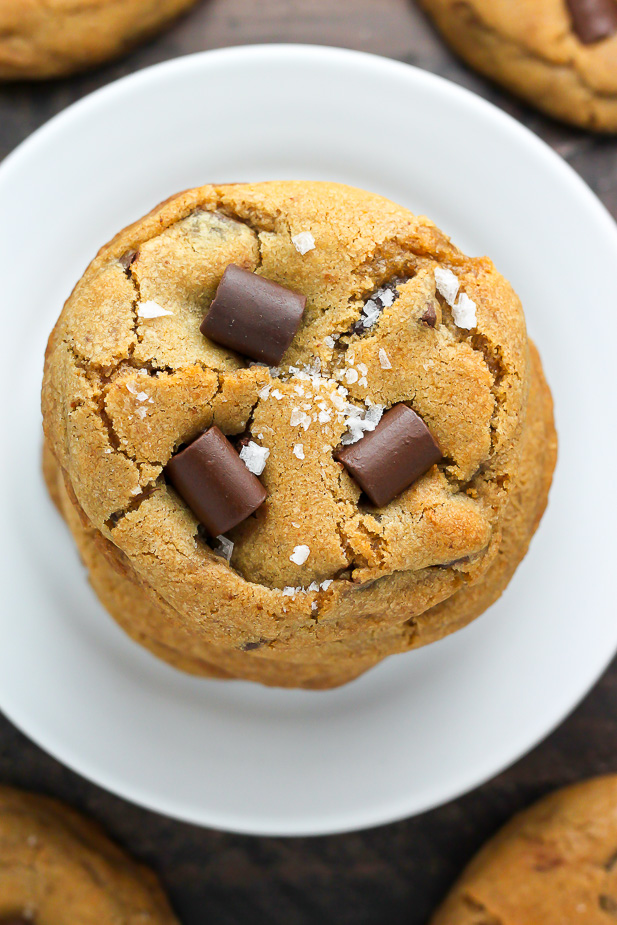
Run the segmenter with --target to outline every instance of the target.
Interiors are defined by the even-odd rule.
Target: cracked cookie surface
[[[617,132],[617,34],[585,45],[576,34],[566,0],[419,0],[419,4],[428,12],[446,40],[459,55],[473,67],[555,118],[595,131]]]
[[[461,628],[485,611],[502,593],[524,555],[546,505],[556,454],[556,437],[553,424],[552,401],[536,349],[531,344],[532,376],[527,416],[521,440],[521,461],[515,487],[506,508],[498,553],[482,581],[464,586],[449,598],[410,621],[381,631],[359,620],[358,633],[344,641],[320,644],[315,638],[306,639],[303,652],[290,652],[284,644],[255,639],[236,650],[213,646],[189,633],[166,603],[141,583],[125,557],[93,528],[68,491],[62,472],[47,447],[43,458],[48,489],[72,533],[92,585],[104,606],[129,635],[161,658],[192,674],[225,679],[240,678],[276,686],[326,689],[347,683],[389,655],[433,642]]]
[[[75,288],[50,338],[45,365],[43,408],[46,439],[79,509],[101,544],[117,551],[142,586],[173,612],[175,621],[196,643],[238,649],[260,642],[300,654],[307,646],[333,644],[399,627],[483,576],[498,554],[503,514],[518,473],[529,383],[529,352],[522,309],[514,291],[486,258],[468,259],[431,223],[378,196],[334,184],[286,182],[203,187],[172,198],[103,247]],[[212,551],[193,516],[161,476],[172,453],[213,423],[229,436],[247,435],[270,451],[262,479],[269,496],[257,513],[228,534],[234,545],[230,565]],[[439,443],[444,459],[384,509],[371,508],[332,453],[347,430],[349,407],[362,413],[373,404],[386,407],[405,401],[419,413]],[[278,371],[247,363],[244,358],[207,340],[198,330],[226,266],[233,262],[308,296],[302,324]],[[461,290],[477,307],[473,330],[456,326],[453,309],[436,286],[435,269],[453,270]],[[309,232],[316,246],[302,254],[292,239]],[[300,565],[291,556],[298,545],[309,547],[309,558]],[[155,318],[141,307],[157,306]]]
[[[573,922],[583,922],[587,925],[606,925],[617,918],[617,776],[611,775],[592,779],[552,793],[513,818],[474,858],[432,920],[431,925],[561,925]]]
[[[0,0],[0,80],[40,79],[62,76],[96,65],[123,53],[133,46],[147,39],[173,19],[194,4],[198,0]]]
[[[34,925],[51,925],[71,922],[83,925],[116,925],[120,922],[130,925],[178,925],[176,920],[153,874],[131,859],[107,839],[97,826],[55,800],[0,786],[0,919],[23,918]]]

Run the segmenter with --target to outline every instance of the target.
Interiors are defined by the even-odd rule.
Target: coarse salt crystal
[[[325,591],[329,588],[329,586],[333,583],[333,579],[325,579],[321,584],[321,589]]]
[[[392,365],[388,356],[384,348],[379,348],[379,360],[381,368],[385,370],[392,369]]]
[[[136,412],[139,418],[143,420],[146,417],[147,411],[144,407],[140,407],[136,409]]]
[[[240,458],[244,463],[249,471],[258,476],[262,474],[268,457],[271,454],[269,449],[261,446],[250,440],[247,446],[243,446],[240,452]]]
[[[293,448],[293,453],[299,460],[303,460],[305,457],[303,444],[295,444]]]
[[[214,549],[215,554],[220,556],[229,562],[232,556],[235,543],[223,535],[216,536],[217,545]]]
[[[173,312],[167,310],[153,300],[146,300],[148,301],[138,303],[136,311],[139,318],[146,319],[151,319],[163,316],[173,315]]]
[[[146,401],[149,397],[148,393],[142,391],[138,393],[135,396],[138,401],[142,402]]]
[[[290,557],[290,561],[291,561],[298,565],[303,565],[309,557],[310,552],[310,548],[306,545],[299,545],[294,547],[294,551]]]
[[[329,335],[327,335],[324,339],[324,344],[328,347],[333,349],[335,345],[335,341],[333,337]]]
[[[442,296],[450,306],[454,306],[459,287],[459,281],[455,274],[449,269],[440,267],[436,267],[434,271],[435,281],[437,289]]]
[[[275,399],[280,400],[283,398],[283,394],[278,389],[274,389],[271,394]]]
[[[367,387],[368,385],[367,377],[366,376],[362,376],[358,381],[358,385],[362,387]]]
[[[344,376],[347,384],[354,384],[359,379],[358,373],[355,369],[349,368],[345,371]]]
[[[135,383],[134,381],[129,381],[125,384],[127,389],[131,394],[136,395],[137,393],[138,387]]]
[[[359,371],[362,376],[366,376],[368,372],[368,367],[363,363],[358,363],[357,366],[358,371]]]
[[[318,415],[318,419],[319,423],[324,424],[330,421],[332,416],[328,410],[321,410]]]
[[[282,590],[282,595],[291,597],[295,595],[297,589],[293,586],[285,586]]]
[[[270,394],[271,388],[271,384],[268,384],[262,388],[258,393],[259,398],[264,400],[268,398]]]
[[[389,289],[382,289],[377,292],[377,297],[381,303],[385,307],[389,307],[393,304],[394,300],[394,293]]]
[[[302,255],[303,255],[315,248],[315,241],[311,232],[304,231],[294,235],[291,239],[296,250]]]
[[[477,323],[476,310],[476,303],[464,293],[461,293],[457,302],[452,309],[454,323],[460,328],[467,329],[471,329],[475,327]]]
[[[319,590],[319,583],[316,581],[312,581],[308,587],[307,591],[310,592],[315,592]]]

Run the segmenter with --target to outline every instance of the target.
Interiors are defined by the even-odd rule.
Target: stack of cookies
[[[48,486],[75,539],[95,591],[109,612],[134,639],[168,662],[197,675],[251,680],[284,687],[327,688],[346,683],[384,658],[438,640],[476,618],[502,593],[526,550],[546,504],[556,453],[551,400],[537,353],[529,342],[519,298],[487,258],[467,258],[432,223],[376,195],[330,183],[277,182],[207,186],[171,198],[104,246],[70,295],[48,343],[42,401],[46,441],[45,468]]]

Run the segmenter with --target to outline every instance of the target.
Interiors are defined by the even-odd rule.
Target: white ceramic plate
[[[159,65],[106,87],[63,112],[24,143],[0,168],[0,278],[2,338],[2,480],[0,706],[19,727],[49,752],[88,778],[136,803],[191,822],[248,833],[301,834],[331,833],[375,825],[426,810],[482,783],[528,750],[564,718],[602,672],[617,646],[614,604],[615,442],[614,353],[617,336],[617,234],[611,218],[578,177],[539,140],[496,108],[450,83],[410,67],[359,53],[312,47],[268,46],[209,52]],[[561,455],[548,513],[523,565],[502,600],[468,629],[434,646],[390,660],[343,690],[326,693],[283,692],[242,683],[207,682],[181,675],[130,642],[102,610],[89,589],[68,534],[46,498],[39,471],[40,426],[39,395],[44,341],[67,295],[100,244],[173,192],[207,181],[313,178],[342,181],[376,191],[431,217],[469,253],[489,253],[519,291],[555,393]]]

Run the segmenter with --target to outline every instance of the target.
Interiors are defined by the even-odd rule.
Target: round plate
[[[526,129],[481,99],[433,75],[377,57],[317,47],[267,46],[208,52],[159,65],[112,84],[67,109],[29,139],[0,166],[0,267],[3,345],[2,578],[0,705],[17,726],[58,759],[105,788],[152,809],[195,823],[253,834],[328,834],[380,824],[426,810],[476,786],[518,758],[563,719],[605,668],[617,645],[613,598],[616,503],[611,465],[615,458],[614,346],[617,341],[617,234],[611,218],[576,174]],[[99,245],[174,191],[205,183],[278,178],[328,179],[365,187],[431,217],[469,254],[489,254],[519,292],[555,394],[561,455],[548,511],[528,556],[501,601],[469,628],[427,649],[392,658],[343,690],[321,693],[271,690],[248,684],[198,680],[172,670],[128,640],[107,616],[91,593],[70,538],[46,496],[39,471],[40,433],[39,395],[44,342],[67,296]]]

